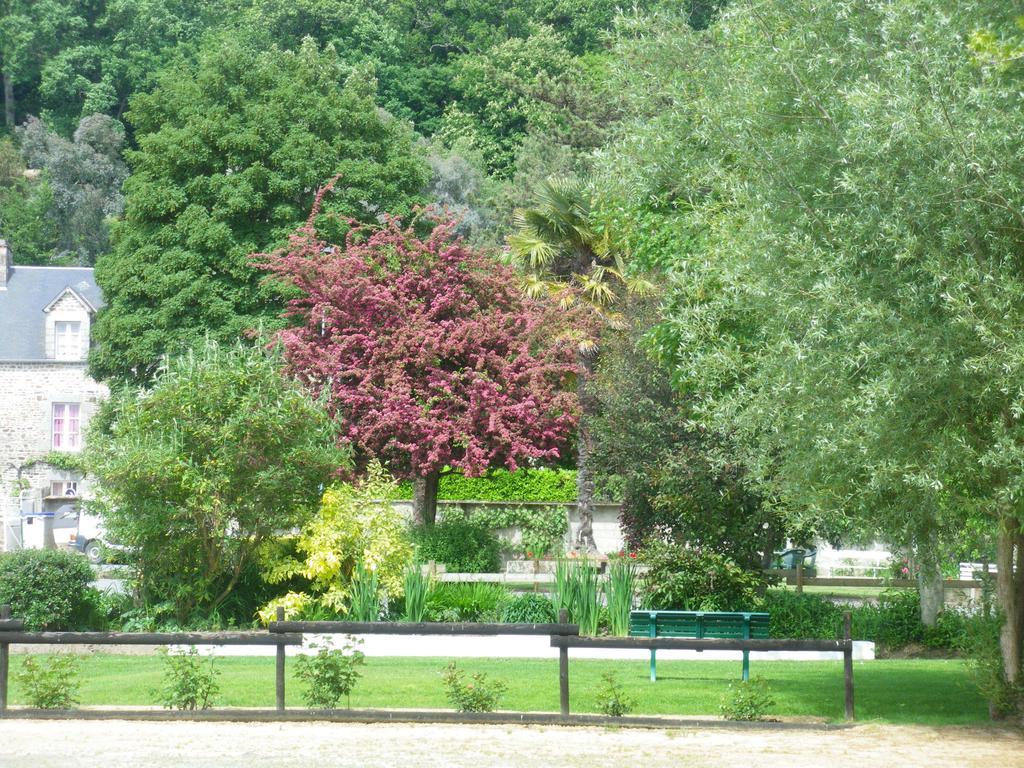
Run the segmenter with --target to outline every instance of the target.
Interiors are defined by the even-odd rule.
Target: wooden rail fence
[[[819,651],[842,652],[844,660],[845,712],[848,721],[854,718],[852,646],[849,612],[844,614],[844,638],[839,640],[808,640],[774,639],[763,640],[619,637],[581,637],[578,625],[569,623],[566,611],[561,611],[558,623],[516,624],[367,622],[317,621],[283,621],[283,609],[278,609],[277,620],[269,623],[267,631],[222,632],[134,633],[106,632],[25,632],[23,620],[10,618],[9,606],[0,606],[0,718],[6,713],[8,702],[9,652],[11,643],[46,645],[243,645],[276,647],[275,702],[277,712],[285,712],[285,650],[287,646],[301,646],[304,633],[329,634],[461,635],[489,636],[510,634],[517,635],[549,636],[551,646],[559,651],[560,715],[569,718],[569,648],[592,648],[784,651]]]

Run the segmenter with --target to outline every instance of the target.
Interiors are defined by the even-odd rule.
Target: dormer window
[[[81,321],[55,321],[54,326],[55,359],[60,360],[79,360],[82,356],[81,329]]]

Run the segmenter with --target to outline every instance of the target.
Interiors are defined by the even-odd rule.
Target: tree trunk
[[[7,72],[4,72],[2,77],[3,81],[4,110],[5,124],[9,129],[15,128],[15,117],[16,119],[13,81],[13,77]]]
[[[418,476],[414,478],[413,485],[414,495],[413,506],[414,522],[419,525],[434,525],[436,518],[439,472],[435,471],[422,477]]]
[[[926,557],[922,562],[917,578],[918,582],[920,598],[921,621],[925,626],[934,627],[938,616],[944,606],[944,581],[938,562],[932,562],[932,557]]]
[[[581,407],[581,416],[578,430],[577,463],[577,508],[580,525],[575,542],[576,549],[596,554],[597,548],[593,533],[593,522],[595,486],[589,465],[593,447],[593,440],[589,430],[588,417],[596,412],[597,400],[589,395],[588,385],[594,369],[594,352],[581,352],[579,356],[581,373],[577,381],[577,389]]]
[[[999,521],[997,548],[997,592],[999,605],[1003,613],[1004,622],[1000,632],[1000,646],[1005,682],[1013,687],[1021,680],[1021,644],[1024,625],[1024,569],[1021,562],[1024,541],[1020,529],[1020,523],[1011,515],[1006,514]],[[1017,562],[1017,572],[1014,571],[1015,554]]]

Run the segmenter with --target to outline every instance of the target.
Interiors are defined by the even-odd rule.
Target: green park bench
[[[639,610],[631,612],[629,635],[637,637],[651,637],[738,639],[768,639],[769,613],[733,612]],[[743,650],[742,679],[749,680],[749,650]],[[652,648],[650,652],[650,678],[653,683],[656,679],[656,651]]]

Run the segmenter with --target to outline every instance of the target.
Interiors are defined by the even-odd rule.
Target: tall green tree
[[[511,255],[523,271],[526,294],[536,297],[548,295],[568,307],[580,305],[594,318],[596,329],[622,327],[624,321],[618,307],[627,293],[649,294],[653,287],[644,279],[628,275],[623,251],[619,249],[607,231],[600,228],[592,211],[592,192],[585,182],[571,179],[550,179],[542,186],[534,207],[516,211],[516,230],[508,239]],[[596,413],[597,403],[588,385],[593,373],[599,347],[593,335],[585,334],[578,339],[578,355],[581,373],[578,379],[578,392],[582,413],[577,436],[577,500],[580,523],[576,545],[589,551],[597,551],[593,533],[593,507],[595,484],[589,463],[594,443],[588,419]]]
[[[63,47],[73,45],[87,25],[81,4],[62,0],[3,0],[0,4],[0,79],[2,83],[4,107],[4,125],[11,130],[17,123],[19,89],[26,89],[30,95],[35,95],[42,67],[48,58]]]
[[[91,369],[96,377],[143,382],[154,372],[162,354],[183,350],[209,334],[220,340],[233,339],[262,323],[271,328],[284,303],[251,265],[248,254],[275,250],[304,218],[320,184],[338,174],[340,180],[326,205],[330,211],[370,221],[383,212],[405,212],[427,180],[427,172],[408,126],[379,111],[365,82],[354,78],[342,85],[337,57],[331,49],[321,51],[309,40],[296,52],[254,50],[220,38],[205,49],[197,64],[176,66],[164,73],[156,90],[136,97],[127,116],[140,148],[127,154],[132,173],[125,185],[125,219],[115,229],[115,251],[97,261],[97,279],[108,303],[97,319]]]
[[[666,542],[725,555],[746,569],[769,568],[776,548],[786,539],[787,529],[781,511],[747,486],[744,468],[736,463],[719,463],[714,446],[721,438],[694,426],[691,400],[674,388],[668,371],[651,357],[644,338],[649,328],[659,320],[650,301],[633,302],[627,308],[628,327],[620,332],[606,334],[590,388],[599,407],[589,424],[593,438],[592,469],[603,496],[621,501],[620,525],[629,547],[637,549],[653,542]]]
[[[70,141],[51,131],[39,119],[31,118],[16,130],[21,143],[21,153],[33,169],[41,170],[52,196],[52,204],[46,213],[58,235],[55,258],[59,261],[72,261],[84,266],[93,264],[97,254],[107,251],[109,244],[109,220],[123,212],[122,184],[128,173],[121,156],[125,128],[118,121],[102,113],[83,117]]]
[[[219,0],[93,0],[79,5],[82,10],[80,28],[73,41],[68,41],[48,53],[40,68],[37,99],[42,113],[62,134],[69,134],[80,118],[99,112],[121,118],[132,95],[152,88],[162,70],[176,58],[194,57],[204,33],[230,22],[234,15],[230,3]]]
[[[974,35],[979,28],[1009,29],[1006,4],[977,0],[939,6],[924,2],[883,3],[872,0],[801,0],[736,5],[702,36],[667,23],[635,44],[636,62],[655,75],[657,104],[671,105],[673,133],[646,134],[646,152],[658,158],[630,175],[640,189],[642,174],[667,179],[656,212],[679,249],[662,259],[674,283],[669,318],[656,337],[679,382],[698,395],[698,422],[731,437],[731,450],[793,510],[866,522],[916,544],[918,558],[935,583],[942,537],[982,513],[998,535],[999,604],[1004,617],[1001,648],[1005,684],[1014,691],[1021,678],[1021,640],[1024,623],[1024,493],[1024,409],[1020,385],[1024,355],[1024,279],[1019,258],[1024,242],[1020,179],[1024,177],[1020,114],[1021,88],[1015,73],[982,55]],[[641,142],[626,139],[625,152],[636,158]]]
[[[147,392],[123,391],[95,421],[88,442],[87,464],[98,481],[100,510],[111,536],[129,546],[138,574],[143,598],[149,606],[171,601],[179,621],[216,612],[254,564],[261,546],[280,531],[298,527],[312,519],[323,486],[347,460],[347,454],[335,448],[333,419],[302,385],[281,375],[281,356],[260,347],[207,345],[195,352],[168,362]]]

